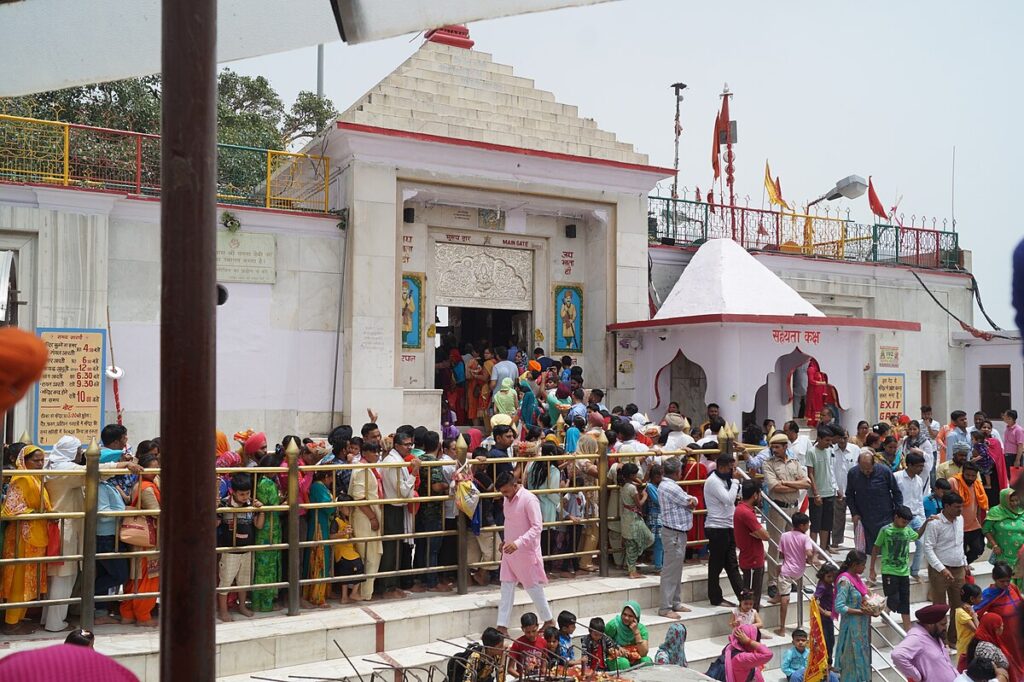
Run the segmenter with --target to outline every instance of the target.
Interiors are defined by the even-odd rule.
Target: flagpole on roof
[[[671,85],[675,93],[675,111],[674,134],[674,171],[671,195],[672,199],[678,199],[679,146],[680,137],[682,131],[680,117],[680,107],[683,99],[682,92],[687,86],[684,83],[678,82]]]

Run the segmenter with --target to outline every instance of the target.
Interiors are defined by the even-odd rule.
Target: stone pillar
[[[401,204],[398,199],[395,168],[354,161],[347,177],[349,218],[344,318],[345,340],[343,393],[344,398],[342,410],[345,421],[357,429],[366,419],[367,407],[378,412],[382,432],[388,433],[403,422],[402,391],[397,382],[397,364],[400,358],[400,316],[398,312],[399,280],[401,269]]]
[[[615,286],[612,292],[615,302],[613,320],[617,322],[629,322],[649,319],[648,294],[647,290],[648,270],[647,198],[643,195],[620,195],[617,201],[614,228],[614,249],[609,249],[609,255],[613,258],[612,265],[615,269]]]

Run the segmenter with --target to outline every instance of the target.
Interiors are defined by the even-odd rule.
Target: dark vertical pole
[[[215,678],[215,595],[217,564],[215,550],[216,498],[214,460],[209,453],[215,438],[215,318],[216,296],[215,278],[216,78],[216,0],[163,0],[162,7],[162,99],[161,171],[162,175],[161,416],[162,450],[167,453],[161,476],[165,504],[160,525],[162,550],[160,655],[161,680],[168,681],[212,682]]]

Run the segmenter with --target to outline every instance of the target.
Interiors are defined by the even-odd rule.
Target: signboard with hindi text
[[[75,436],[85,443],[98,436],[104,424],[104,400],[106,331],[101,329],[39,328],[36,333],[46,343],[49,355],[45,370],[36,387],[36,413],[34,443],[49,450],[63,435]]]
[[[893,346],[881,345],[879,348],[879,355],[878,366],[884,368],[898,368],[900,365],[900,350],[899,346]]]
[[[216,255],[217,280],[221,282],[272,284],[276,283],[276,244],[274,235],[259,233],[218,231]]]
[[[905,413],[905,373],[878,373],[876,377],[876,398],[878,410],[879,420],[889,420]]]

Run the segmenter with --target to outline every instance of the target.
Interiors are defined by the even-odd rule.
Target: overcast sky
[[[871,175],[887,209],[902,194],[900,213],[938,218],[938,226],[951,217],[951,149],[956,146],[955,216],[962,247],[973,251],[973,265],[987,310],[999,325],[1012,328],[1010,296],[1010,250],[1024,233],[1008,204],[1016,195],[1024,138],[1018,118],[1023,104],[1019,86],[1022,51],[1019,40],[1024,4],[1011,1],[976,3],[944,1],[897,3],[885,0],[840,3],[800,0],[778,3],[749,0],[709,3],[680,0],[622,0],[608,4],[473,24],[469,28],[478,48],[543,88],[649,156],[652,164],[671,167],[674,101],[669,85],[679,80],[689,85],[683,101],[680,185],[709,188],[712,127],[724,82],[735,93],[730,113],[739,126],[739,143],[736,147],[736,193],[760,207],[765,158],[781,178],[784,197],[802,203],[819,195],[847,174]],[[326,47],[326,94],[341,111],[416,51],[423,38],[408,36],[361,46],[334,43]],[[239,73],[266,76],[288,104],[301,89],[316,89],[316,49],[312,48],[230,64]],[[866,196],[849,203],[853,220],[871,222]],[[976,326],[988,328],[979,314]]]

